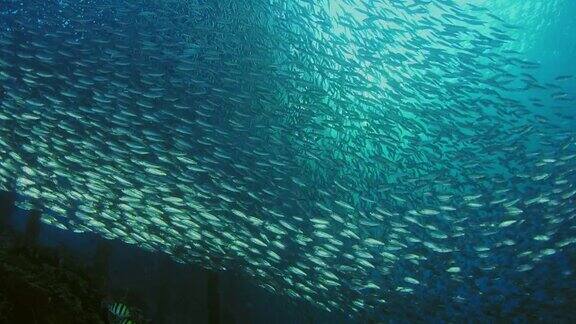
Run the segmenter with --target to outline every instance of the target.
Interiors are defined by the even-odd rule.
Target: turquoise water
[[[92,233],[146,250],[166,253],[176,262],[201,266],[214,272],[239,271],[267,292],[291,302],[305,303],[350,322],[417,322],[574,321],[575,291],[576,149],[575,145],[576,47],[576,2],[567,0],[539,1],[354,1],[103,1],[3,2],[0,11],[0,185],[3,191],[18,192],[18,208],[42,211],[42,222],[73,233]]]

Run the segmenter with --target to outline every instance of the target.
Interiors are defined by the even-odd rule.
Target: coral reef
[[[42,248],[29,244],[24,240],[7,231],[0,231],[0,323],[106,323],[106,312],[102,305],[103,296],[95,284],[94,278],[87,271],[66,258],[55,249]]]

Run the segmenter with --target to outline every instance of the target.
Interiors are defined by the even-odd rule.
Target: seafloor
[[[36,246],[33,242],[33,233],[28,232],[24,235],[18,235],[3,227],[0,230],[0,323],[52,323],[56,324],[75,323],[105,323],[106,313],[102,306],[102,296],[97,286],[98,279],[96,275],[79,266],[56,250]]]

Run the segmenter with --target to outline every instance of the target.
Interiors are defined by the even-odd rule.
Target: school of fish
[[[576,156],[574,96],[562,86],[574,77],[560,74],[553,82],[543,82],[533,75],[540,67],[509,47],[515,28],[484,7],[453,0],[354,0],[324,1],[94,0],[58,2],[48,6],[44,1],[3,1],[0,10],[0,188],[19,193],[18,207],[43,211],[43,221],[66,230],[96,233],[150,250],[168,252],[176,261],[199,264],[210,269],[239,269],[272,293],[286,295],[356,319],[383,318],[466,320],[474,304],[482,314],[496,317],[522,311],[530,319],[542,316],[534,305],[565,307],[576,293],[574,267],[576,260]],[[565,107],[561,113],[545,114],[551,106]]]

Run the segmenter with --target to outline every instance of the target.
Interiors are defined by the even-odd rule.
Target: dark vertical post
[[[24,237],[26,244],[32,245],[37,243],[38,238],[40,231],[40,224],[41,212],[35,209],[31,211],[25,227]]]
[[[169,315],[171,310],[171,290],[172,280],[171,282],[173,267],[172,269],[170,259],[162,254],[158,261],[157,270],[155,275],[156,279],[154,280],[155,284],[156,310],[152,323],[163,323],[168,322]]]
[[[12,192],[5,192],[1,191],[0,194],[0,229],[6,229],[8,225],[8,219],[14,211],[15,207],[16,195]]]
[[[208,324],[220,324],[220,305],[218,284],[218,273],[211,271],[208,273],[207,288],[208,315]]]
[[[109,269],[110,257],[112,252],[112,248],[110,242],[104,239],[99,239],[97,245],[92,266],[94,276],[95,280],[98,284],[99,288],[106,288],[108,281],[108,273]]]

